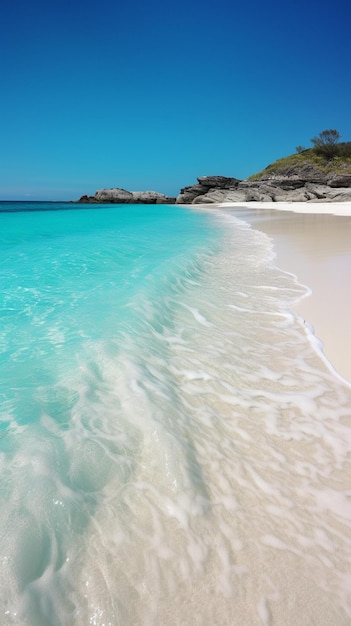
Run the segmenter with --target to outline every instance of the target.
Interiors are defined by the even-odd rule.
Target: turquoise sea
[[[323,360],[318,342],[292,305],[309,292],[295,277],[275,267],[272,241],[232,212],[157,205],[75,205],[55,203],[0,203],[0,626],[162,626],[349,625],[351,620],[351,435],[351,391]]]

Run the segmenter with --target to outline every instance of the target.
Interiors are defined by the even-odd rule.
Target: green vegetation
[[[318,136],[311,139],[311,143],[313,144],[315,151],[319,154],[328,158],[332,158],[338,154],[338,143],[340,139],[340,134],[337,130],[333,129],[329,129],[321,132]]]
[[[306,149],[302,146],[297,146],[296,153],[284,158],[280,159],[269,165],[262,171],[250,177],[248,180],[253,181],[263,179],[273,175],[291,175],[295,172],[297,175],[299,169],[308,166],[326,173],[351,174],[351,142],[345,142],[339,143],[340,135],[338,131],[334,130],[321,131],[319,135],[311,140],[314,147]]]

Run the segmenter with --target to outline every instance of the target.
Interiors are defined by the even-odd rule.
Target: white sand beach
[[[277,265],[282,269],[296,275],[299,282],[311,288],[311,295],[300,301],[296,307],[307,323],[313,327],[314,333],[322,342],[324,354],[341,377],[351,382],[351,325],[350,321],[351,299],[351,202],[334,203],[269,203],[249,202],[248,203],[222,204],[217,206],[234,210],[237,217],[244,219],[254,227],[264,232],[273,239]]]

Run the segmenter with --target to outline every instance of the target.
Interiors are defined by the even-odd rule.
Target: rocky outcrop
[[[105,189],[99,190],[92,196],[83,195],[78,201],[78,203],[101,204],[99,203],[120,204],[174,204],[177,199],[155,191],[137,191],[131,192],[121,188],[112,188],[110,189]]]
[[[198,178],[198,184],[192,185],[181,189],[176,201],[179,204],[184,204],[199,203],[198,197],[207,195],[215,190],[234,190],[241,180],[235,178],[220,176],[204,176]],[[218,202],[222,200],[212,200]]]
[[[216,176],[201,177],[197,179],[199,184],[182,189],[177,199],[178,204],[214,204],[226,202],[249,202],[253,201],[262,202],[334,202],[351,201],[351,175],[345,174],[324,174],[312,166],[307,166],[299,169],[295,168],[283,175],[279,174],[262,177],[256,180],[241,180]]]

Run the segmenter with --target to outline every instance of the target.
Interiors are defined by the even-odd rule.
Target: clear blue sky
[[[2,0],[0,35],[0,199],[74,199],[103,187],[121,187],[131,190],[153,189],[175,195],[180,187],[195,183],[197,176],[217,174],[245,178],[278,158],[294,152],[297,145],[310,146],[310,138],[327,128],[337,128],[345,141],[351,140],[351,49],[350,38],[351,0],[298,0],[286,3],[279,0],[249,0],[242,4],[232,0],[200,1],[180,0],[176,3],[154,0],[121,3],[117,0]]]

